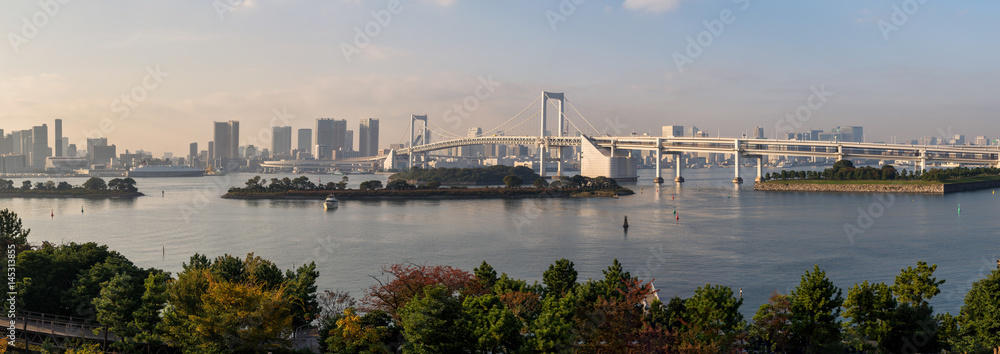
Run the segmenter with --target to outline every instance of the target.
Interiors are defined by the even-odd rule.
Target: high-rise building
[[[69,155],[67,152],[69,144],[69,138],[67,137],[62,137],[61,140],[61,149],[62,156],[75,157],[77,156]]]
[[[9,134],[10,137],[11,151],[12,154],[20,154],[25,155],[22,149],[23,131],[14,131]]]
[[[276,156],[290,156],[291,150],[292,126],[277,126],[272,128],[272,146],[270,152]]]
[[[323,146],[321,148],[314,149],[313,154],[316,159],[325,159],[330,157],[332,148],[334,146],[335,138],[334,119],[330,118],[318,118],[316,122],[316,133],[315,146]]]
[[[312,130],[307,128],[303,128],[298,130],[297,146],[297,150],[300,151],[307,152],[311,151],[312,141]]]
[[[48,142],[47,135],[48,137],[47,124],[43,124],[40,126],[36,126],[32,128],[32,144],[31,163],[31,167],[35,169],[44,169],[46,158],[51,156],[49,148],[47,144]]]
[[[755,129],[754,139],[764,139],[764,131],[763,127],[759,126],[758,125]]]
[[[116,154],[116,145],[112,144],[113,145],[95,146],[94,145],[94,149],[92,163],[95,164],[105,164],[111,162],[115,158]]]
[[[352,130],[346,130],[343,151],[354,151],[354,131]]]
[[[485,150],[484,145],[471,145],[461,147],[462,151],[461,155],[468,157],[485,156]],[[478,137],[482,135],[482,129],[479,127],[469,128],[467,133],[467,137]]]
[[[361,119],[359,130],[359,151],[361,156],[374,156],[378,155],[379,133],[379,120],[371,118]]]
[[[214,152],[215,151],[214,146],[214,141],[209,141],[208,143],[207,158],[208,156],[207,163],[210,165],[212,161],[214,161],[215,157]]]
[[[62,135],[62,119],[55,119],[54,128],[54,143],[55,147],[54,152],[54,156],[59,157],[63,156],[64,141]]]
[[[192,142],[194,143],[190,143],[189,151],[188,160],[190,166],[195,166],[195,160],[197,159],[198,155],[198,143],[196,142]]]
[[[863,127],[859,126],[849,126],[842,128],[841,132],[846,133],[851,135],[850,137],[852,142],[860,142],[858,143],[864,142],[864,138]]]
[[[347,124],[346,120],[333,120],[333,135],[334,133],[333,145],[330,146],[330,150],[343,151],[347,150],[348,146],[346,142],[347,132]]]
[[[0,155],[11,154],[13,149],[12,139],[10,135],[5,135],[3,129],[0,129]]]
[[[220,159],[224,158],[235,159],[239,158],[239,121],[229,121],[227,122],[214,122],[214,159]]]
[[[684,130],[683,126],[675,125],[669,125],[667,126],[662,126],[662,135],[660,136],[667,137],[684,137]]]

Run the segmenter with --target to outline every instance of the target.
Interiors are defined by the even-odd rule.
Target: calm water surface
[[[743,289],[745,301],[742,311],[749,318],[774,290],[786,293],[797,285],[802,274],[817,263],[843,291],[862,280],[892,283],[899,270],[922,260],[938,265],[937,278],[946,280],[941,293],[932,303],[938,311],[956,313],[970,284],[994,268],[1000,255],[1000,197],[987,190],[946,195],[897,195],[877,199],[875,195],[819,193],[768,193],[752,191],[753,169],[744,168],[746,184],[738,188],[731,183],[732,169],[713,168],[684,170],[687,182],[680,186],[670,182],[657,189],[652,182],[653,170],[640,170],[640,182],[627,185],[638,193],[623,198],[413,201],[341,201],[340,209],[324,212],[321,201],[247,201],[218,199],[230,186],[241,186],[254,174],[234,174],[222,177],[137,179],[140,190],[148,195],[134,200],[0,199],[0,207],[15,210],[31,230],[29,242],[95,242],[108,245],[143,267],[158,267],[175,273],[196,252],[212,257],[228,253],[240,256],[252,252],[287,269],[315,260],[321,275],[318,288],[346,290],[359,298],[383,265],[404,262],[451,265],[470,271],[485,259],[499,272],[531,281],[540,281],[542,272],[557,258],[573,260],[582,280],[597,277],[616,257],[635,275],[654,280],[662,298],[691,296],[696,287],[711,283]],[[385,180],[387,175],[350,175],[352,187],[369,178]],[[844,225],[853,225],[864,232],[850,240]],[[339,181],[339,176],[310,176],[310,180]],[[859,208],[877,217],[859,220]],[[631,228],[624,234],[621,223],[627,214]],[[85,179],[64,179],[76,185]]]

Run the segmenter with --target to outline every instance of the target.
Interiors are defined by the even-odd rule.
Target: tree
[[[371,181],[366,181],[361,183],[359,187],[360,190],[375,190],[382,189],[382,182],[377,180],[369,180]]]
[[[72,185],[67,182],[63,181],[61,183],[60,181],[56,187],[56,190],[64,191],[69,190],[73,188]]]
[[[136,328],[133,324],[133,312],[138,309],[139,302],[137,301],[141,295],[141,290],[136,287],[131,275],[126,274],[119,274],[101,284],[100,295],[92,301],[96,309],[96,317],[99,323],[105,325],[107,329],[124,339],[114,343],[123,349],[134,350],[137,344],[134,340]]]
[[[577,340],[577,334],[573,331],[574,325],[572,319],[573,315],[576,311],[576,296],[571,292],[562,297],[550,296],[545,299],[537,319],[533,321],[529,331],[534,335],[528,337],[528,349],[534,352],[553,353],[572,353],[574,344]]]
[[[26,180],[22,182],[21,190],[23,191],[27,191],[31,189],[32,185],[31,181],[30,180]]]
[[[398,320],[400,311],[410,301],[423,293],[426,287],[439,285],[443,286],[451,293],[457,292],[461,294],[469,292],[476,282],[473,275],[465,271],[447,266],[432,266],[409,264],[395,264],[381,269],[383,273],[392,277],[384,281],[372,276],[378,284],[370,287],[362,301],[366,310],[383,310]]]
[[[167,290],[168,302],[160,326],[166,340],[177,344],[187,352],[246,352],[285,349],[291,344],[287,339],[291,333],[292,315],[284,287],[268,290],[263,286],[250,281],[236,282],[225,280],[213,274],[207,269],[190,269],[179,274],[177,281],[170,283]]]
[[[390,190],[412,190],[416,187],[404,180],[398,179],[390,181],[386,184],[385,189]]]
[[[418,189],[437,189],[441,187],[441,182],[435,181],[432,181],[425,183],[418,186]]]
[[[523,339],[520,333],[523,324],[518,318],[496,295],[488,294],[476,297],[466,297],[462,307],[468,316],[472,337],[475,341],[477,351],[484,353],[514,353],[519,352],[523,344]]]
[[[743,315],[739,312],[739,308],[742,304],[742,299],[736,299],[731,288],[719,285],[713,286],[706,284],[704,288],[698,286],[694,296],[685,301],[686,312],[684,318],[688,320],[693,328],[697,328],[703,330],[698,336],[704,344],[716,344],[724,350],[732,344],[738,332],[743,326]]]
[[[346,308],[339,317],[335,325],[330,331],[329,335],[323,343],[327,346],[328,351],[334,353],[391,353],[396,351],[390,347],[384,344],[391,338],[394,331],[389,326],[392,318],[380,311],[369,313],[359,317],[353,308]]]
[[[496,271],[484,260],[479,267],[474,268],[474,274],[476,279],[482,287],[484,289],[488,291],[492,291],[498,279]]]
[[[252,191],[250,192],[259,191],[263,191],[265,182],[260,176],[255,176],[249,179],[246,183],[246,187],[247,191]]]
[[[20,247],[27,244],[27,237],[31,230],[22,227],[22,222],[16,213],[7,209],[4,209],[0,211],[0,240],[2,240],[5,245],[13,245]]]
[[[310,262],[309,264],[300,266],[294,273],[290,270],[286,272],[285,281],[287,285],[287,294],[292,306],[291,311],[293,318],[293,326],[298,327],[309,323],[318,316],[320,310],[316,292],[317,292],[316,280],[319,276],[315,262]]]
[[[995,352],[1000,346],[1000,309],[1000,269],[994,270],[986,277],[973,283],[972,287],[966,295],[959,317],[959,334],[962,338],[953,346],[955,350],[966,352],[987,352],[989,347]]]
[[[549,183],[546,179],[542,178],[537,178],[533,183],[533,187],[538,188],[545,188],[549,187]]]
[[[752,342],[758,344],[757,349],[763,352],[786,352],[789,341],[789,334],[788,330],[790,325],[791,308],[791,296],[775,292],[771,294],[768,303],[761,305],[757,312],[753,317],[753,323],[749,330],[749,334]]]
[[[844,317],[850,319],[847,329],[853,334],[861,338],[862,342],[856,349],[864,351],[870,351],[877,349],[865,344],[866,340],[875,342],[880,350],[887,352],[895,351],[899,347],[895,345],[898,340],[892,333],[895,328],[895,314],[897,307],[896,299],[892,295],[890,287],[883,283],[871,284],[865,281],[860,284],[856,284],[849,289],[847,298],[844,304]]]
[[[929,307],[928,300],[940,293],[939,285],[943,284],[945,280],[938,281],[932,276],[937,266],[936,264],[929,266],[923,261],[918,261],[918,266],[915,268],[909,266],[905,269],[901,269],[900,273],[895,279],[895,283],[892,287],[892,292],[901,304],[908,304],[919,307]]]
[[[91,190],[98,191],[102,191],[108,189],[107,185],[104,180],[98,177],[92,177],[84,182],[82,186],[86,189]]]
[[[543,273],[543,282],[546,287],[546,296],[562,296],[573,288],[576,284],[577,277],[577,273],[572,262],[564,258],[557,261],[553,264],[549,266],[548,270]]]
[[[404,352],[418,353],[455,353],[470,352],[473,346],[471,329],[467,315],[463,310],[461,300],[453,296],[447,288],[441,285],[435,285],[424,288],[422,295],[407,303],[405,307],[400,311],[400,321],[406,341]]]
[[[143,286],[144,290],[140,299],[139,308],[132,314],[133,320],[131,324],[137,342],[150,343],[158,343],[162,342],[159,333],[156,328],[160,321],[160,313],[165,307],[167,300],[167,283],[169,279],[169,274],[162,272],[152,272],[145,280]]]
[[[826,276],[825,272],[819,269],[818,265],[814,265],[814,270],[802,276],[800,284],[791,294],[790,342],[793,348],[806,351],[835,351],[840,343],[840,326],[837,319],[840,314],[840,308],[843,303],[842,292]]]
[[[503,178],[504,185],[508,188],[515,188],[520,187],[523,183],[522,179],[519,177],[515,175],[508,175]]]

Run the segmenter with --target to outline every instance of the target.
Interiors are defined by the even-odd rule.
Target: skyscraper
[[[305,152],[311,151],[312,141],[312,130],[308,128],[298,129],[297,150]]]
[[[191,166],[195,166],[195,160],[197,159],[198,155],[198,142],[194,142],[190,144],[188,159],[190,163],[187,163]]]
[[[334,135],[333,144],[330,148],[332,150],[343,151],[348,150],[346,139],[347,135],[347,124],[346,120],[333,120],[333,125]]]
[[[291,146],[292,128],[289,126],[276,126],[272,128],[272,142],[271,153],[277,156],[289,156],[291,152]]]
[[[229,121],[227,122],[214,122],[214,159],[227,158],[234,159],[239,158],[239,121]]]
[[[354,131],[352,130],[346,130],[343,151],[353,151],[354,143]]]
[[[47,126],[45,123],[40,126],[36,126],[32,128],[32,143],[31,166],[36,169],[44,169],[45,167],[46,158],[50,155],[47,136]]]
[[[365,119],[361,119],[359,129],[359,151],[361,156],[374,156],[378,155],[379,137],[379,119],[366,118]]]
[[[54,132],[55,136],[54,140],[55,146],[54,152],[54,156],[59,157],[63,156],[63,150],[65,145],[64,144],[62,134],[62,119],[55,119],[54,128]]]
[[[316,134],[315,145],[323,147],[314,151],[313,152],[316,159],[330,158],[332,148],[334,145],[335,136],[334,131],[334,119],[330,118],[318,118],[316,122]]]
[[[755,129],[754,139],[764,139],[764,131],[763,127],[759,126],[758,125]]]
[[[87,157],[93,164],[95,148],[97,146],[107,146],[107,138],[87,138]]]

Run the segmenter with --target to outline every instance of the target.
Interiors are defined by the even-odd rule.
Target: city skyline
[[[346,1],[323,4],[245,1],[221,2],[224,6],[194,2],[121,4],[104,2],[62,4],[44,26],[24,25],[43,9],[38,3],[4,3],[0,18],[9,42],[0,47],[0,119],[9,131],[63,119],[62,135],[75,145],[96,131],[123,146],[160,152],[184,152],[191,141],[208,142],[213,136],[197,127],[215,121],[239,120],[244,123],[242,145],[271,146],[255,136],[273,126],[310,127],[318,116],[353,121],[370,117],[380,119],[386,146],[404,133],[409,114],[427,114],[430,120],[459,136],[472,127],[490,128],[513,116],[543,90],[562,92],[598,127],[623,134],[656,132],[663,124],[699,125],[714,135],[737,136],[761,126],[769,138],[786,126],[800,133],[839,126],[865,126],[869,142],[964,134],[999,135],[990,123],[997,108],[989,95],[998,74],[991,64],[998,58],[991,15],[1000,13],[998,4],[918,3],[915,8],[902,1],[773,4],[739,1],[706,2],[645,0],[610,3],[518,2],[491,4],[444,0],[403,2],[394,14],[386,4]],[[56,60],[74,57],[71,67]]]

